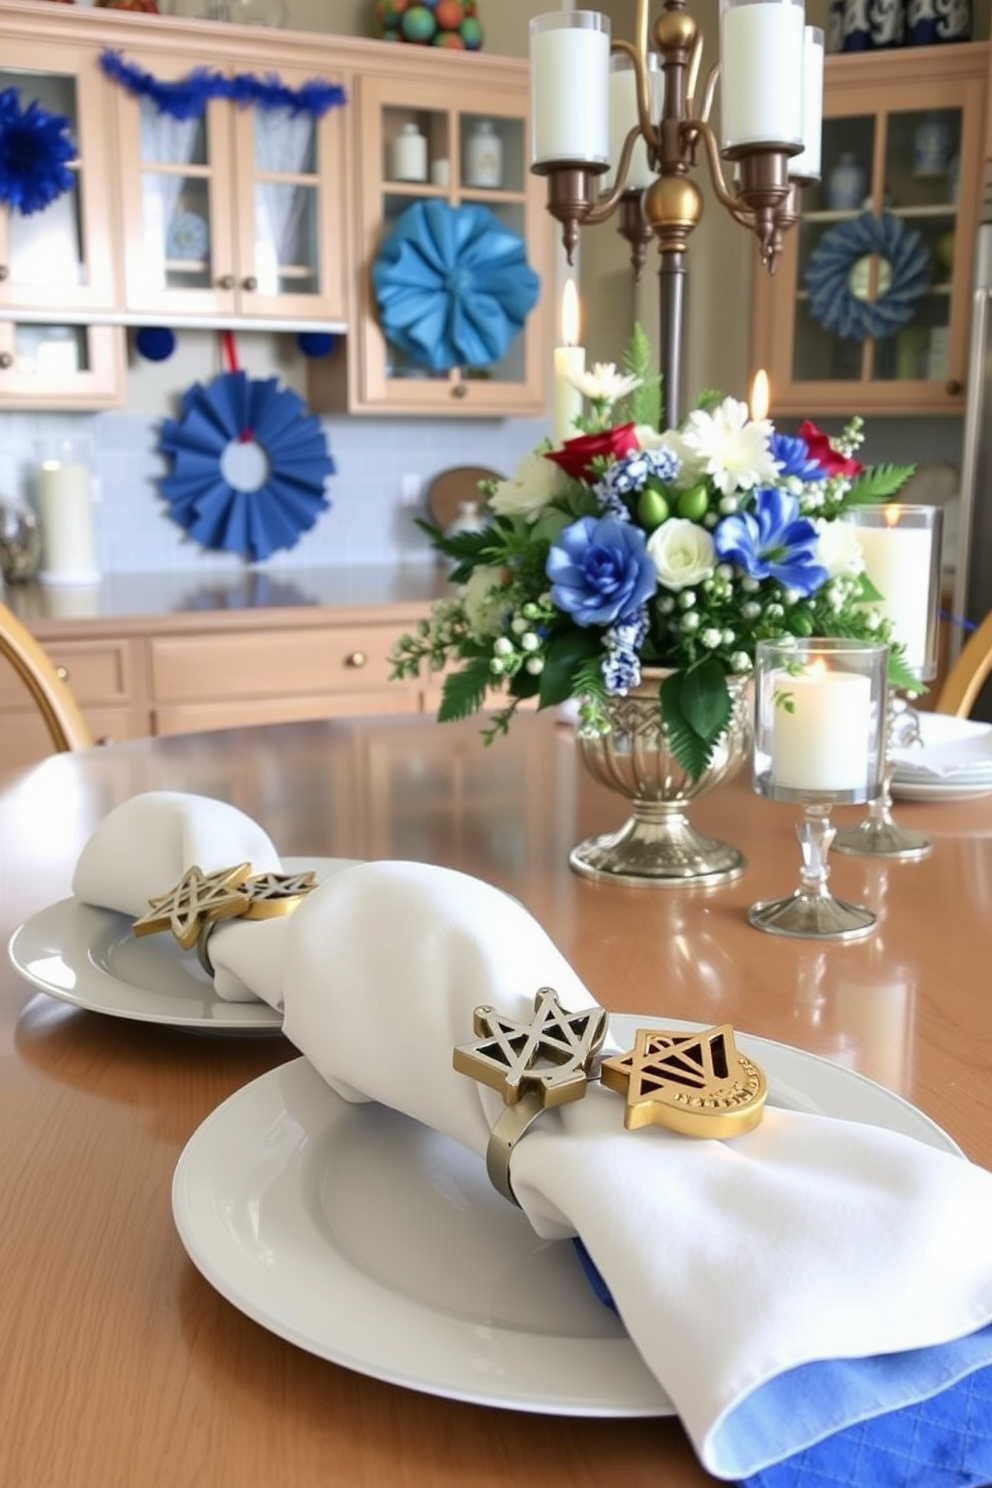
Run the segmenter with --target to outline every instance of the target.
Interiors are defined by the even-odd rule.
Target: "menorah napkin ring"
[[[250,862],[242,864],[206,874],[197,866],[190,867],[167,893],[149,900],[149,911],[133,923],[134,934],[141,936],[169,929],[183,949],[196,948],[200,963],[211,977],[215,974],[207,949],[208,937],[218,922],[233,918],[261,920],[290,914],[317,883],[313,871],[294,874],[267,873],[252,875]]]
[[[633,1050],[601,1060],[596,1074],[592,1068],[607,1033],[607,1014],[602,1008],[571,1014],[563,1011],[552,988],[541,988],[535,999],[535,1016],[528,1024],[505,1018],[487,1005],[474,1010],[475,1033],[488,1035],[481,1043],[455,1047],[454,1068],[501,1091],[508,1107],[492,1130],[485,1159],[490,1180],[502,1195],[517,1204],[509,1175],[513,1150],[534,1121],[549,1107],[585,1097],[589,1081],[598,1078],[605,1088],[625,1096],[624,1125],[629,1131],[653,1124],[690,1137],[731,1138],[751,1130],[762,1120],[768,1085],[762,1069],[738,1049],[729,1023],[697,1032],[637,1029]]]
[[[474,1009],[474,1029],[481,1042],[454,1047],[453,1068],[499,1091],[507,1107],[491,1132],[486,1155],[487,1173],[495,1188],[512,1203],[518,1203],[511,1186],[509,1169],[512,1152],[533,1121],[548,1108],[581,1099],[586,1093],[590,1068],[606,1036],[609,1015],[599,1007],[570,1014],[562,1008],[554,990],[545,986],[536,993],[534,1018],[528,1023],[506,1018],[488,1004]]]

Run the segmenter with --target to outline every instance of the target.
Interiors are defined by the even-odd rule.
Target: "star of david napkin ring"
[[[180,880],[166,893],[149,900],[149,910],[132,925],[135,935],[143,936],[169,929],[183,949],[196,949],[201,965],[212,979],[215,973],[208,951],[209,936],[219,922],[234,918],[257,920],[283,916],[291,913],[317,884],[313,871],[294,874],[265,873],[252,875],[250,862],[205,874],[197,865],[187,869]]]
[[[729,1023],[696,1032],[638,1028],[633,1049],[617,1056],[601,1057],[609,1016],[601,1007],[570,1013],[563,1009],[553,988],[543,987],[535,995],[534,1017],[528,1022],[509,1019],[487,1004],[475,1008],[473,1023],[478,1042],[454,1047],[453,1068],[502,1093],[506,1108],[492,1131],[486,1153],[487,1173],[494,1187],[507,1199],[517,1204],[509,1175],[512,1153],[533,1122],[549,1108],[582,1099],[593,1080],[625,1097],[624,1126],[629,1130],[655,1124],[686,1136],[724,1138],[740,1135],[754,1128],[762,1118],[768,1085],[763,1070],[738,1049]]]

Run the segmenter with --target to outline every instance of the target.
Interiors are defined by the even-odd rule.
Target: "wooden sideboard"
[[[437,694],[426,681],[390,681],[389,654],[398,636],[421,620],[445,585],[443,573],[427,565],[407,570],[325,570],[273,578],[258,573],[203,581],[189,574],[112,576],[93,591],[58,591],[34,585],[11,586],[3,596],[61,668],[100,742],[249,725],[371,714],[414,713],[434,708]],[[51,747],[23,684],[6,662],[0,662],[0,768],[15,768],[42,758]]]

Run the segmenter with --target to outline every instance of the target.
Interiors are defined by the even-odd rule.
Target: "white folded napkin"
[[[94,831],[78,859],[72,882],[73,893],[79,900],[138,919],[147,912],[150,900],[168,893],[190,867],[198,866],[205,874],[249,861],[253,873],[282,872],[281,858],[268,835],[254,820],[234,805],[191,793],[156,791],[133,796],[108,814]],[[214,987],[219,997],[229,1001],[265,1000],[280,1009],[286,918],[218,925],[210,935],[209,954],[215,970]]]
[[[920,731],[920,743],[893,749],[894,775],[898,779],[919,781],[992,780],[992,725],[950,715],[920,712],[918,716]]]
[[[978,1332],[992,1321],[992,1175],[965,1160],[880,1128],[772,1108],[755,1131],[728,1141],[688,1139],[656,1128],[624,1131],[622,1098],[594,1085],[584,1100],[542,1114],[514,1150],[510,1174],[520,1205],[541,1237],[579,1236],[610,1288],[630,1336],[673,1401],[705,1467],[720,1477],[744,1477],[864,1418],[920,1398],[921,1386],[877,1364],[879,1354],[915,1363],[933,1354],[942,1387],[967,1370],[931,1347],[974,1336],[979,1360],[992,1358],[992,1337]],[[498,1094],[452,1069],[453,1046],[473,1042],[473,1009],[487,1003],[510,1017],[529,1021],[537,988],[551,985],[570,1011],[594,1005],[594,999],[536,921],[519,904],[474,878],[421,864],[380,862],[350,868],[314,891],[288,921],[284,984],[286,1033],[334,1088],[350,1100],[377,1100],[449,1135],[484,1157],[491,1128],[504,1108]],[[866,1373],[835,1392],[811,1386],[808,1368],[816,1361],[865,1359]],[[803,1409],[782,1408],[781,1382],[792,1370],[803,1385]]]

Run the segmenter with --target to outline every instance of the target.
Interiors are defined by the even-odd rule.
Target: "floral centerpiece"
[[[578,728],[587,735],[608,732],[607,700],[640,684],[644,669],[664,669],[658,698],[673,755],[694,780],[701,776],[731,715],[729,679],[752,672],[756,643],[764,638],[834,636],[889,640],[889,634],[853,526],[841,520],[845,507],[895,496],[913,466],[863,466],[854,455],[863,440],[862,418],[853,417],[840,437],[831,440],[808,421],[791,437],[732,397],[707,392],[679,428],[659,431],[659,380],[646,374],[647,342],[638,328],[621,371],[606,363],[572,379],[588,404],[575,436],[554,449],[549,442],[526,456],[513,477],[485,489],[491,520],[484,530],[448,536],[423,522],[435,548],[453,562],[454,596],[438,602],[415,634],[402,635],[392,653],[394,676],[447,669],[438,719],[459,720],[485,707],[492,710],[482,735],[488,742],[506,731],[520,702],[534,697],[542,708],[578,700]],[[889,671],[895,686],[918,687],[893,648]]]

